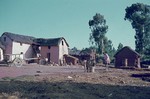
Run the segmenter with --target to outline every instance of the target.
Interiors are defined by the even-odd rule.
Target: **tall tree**
[[[118,47],[117,52],[123,48],[123,44],[121,43],[119,43]]]
[[[107,39],[107,38],[106,36],[104,40],[105,52],[107,52],[110,57],[110,59],[113,59],[114,55],[116,52],[115,48],[113,46],[112,41]]]
[[[104,49],[104,42],[105,34],[107,33],[108,27],[106,24],[106,19],[105,21],[104,16],[98,13],[95,14],[97,15],[94,15],[92,20],[89,20],[89,26],[91,30],[92,33],[90,33],[90,39],[89,37],[90,43],[91,41],[93,45],[94,44],[98,47],[98,51],[101,55],[103,53]]]
[[[144,55],[144,54],[147,49],[150,50],[149,47],[150,49],[149,45],[150,47],[149,43],[150,45],[150,6],[148,5],[147,5],[140,3],[135,3],[137,4],[132,4],[131,6],[126,8],[125,10],[126,12],[125,16],[125,20],[129,20],[130,21],[133,28],[133,30],[134,28],[136,33],[135,35],[135,39],[136,39],[135,41],[136,49],[134,49],[142,55]]]

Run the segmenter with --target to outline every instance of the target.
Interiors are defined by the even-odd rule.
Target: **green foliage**
[[[116,52],[115,48],[113,46],[112,41],[108,39],[105,35],[107,33],[108,27],[106,24],[106,19],[105,21],[104,16],[98,13],[96,13],[95,17],[94,15],[92,20],[89,20],[89,26],[91,30],[90,38],[89,39],[92,44],[95,44],[97,54],[96,58],[97,56],[97,60],[101,61],[99,62],[103,61],[102,53],[105,52],[107,52],[109,55],[111,60],[113,60],[113,57]]]
[[[106,37],[104,40],[104,42],[105,50],[103,51],[107,52],[107,53],[110,57],[111,61],[112,60],[114,59],[114,55],[116,52],[116,50],[113,46],[112,41],[107,39]]]
[[[144,52],[144,57],[143,57],[145,61],[150,61],[150,45],[148,46],[147,47]]]
[[[149,50],[150,50],[148,46],[149,46],[150,42],[150,38],[149,40],[150,36],[150,6],[148,5],[146,5],[142,3],[135,3],[137,4],[132,4],[131,6],[126,8],[125,10],[126,12],[125,16],[125,20],[129,20],[130,21],[133,28],[133,30],[134,28],[136,32],[135,37],[136,40],[135,41],[136,49],[135,50],[143,56],[144,56],[146,51]]]
[[[123,48],[123,44],[121,43],[119,43],[118,47],[117,52]]]
[[[98,52],[99,50],[100,54],[102,54],[104,50],[104,41],[105,35],[108,29],[108,26],[106,24],[106,19],[105,21],[104,16],[98,13],[96,13],[95,17],[94,15],[92,20],[89,20],[89,26],[91,30],[92,34],[91,32],[90,37],[89,39],[91,43],[96,45],[98,48]]]

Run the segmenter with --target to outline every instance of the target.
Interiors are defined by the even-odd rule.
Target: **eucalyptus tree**
[[[150,50],[150,6],[142,3],[135,3],[137,4],[132,4],[131,6],[126,8],[125,11],[126,11],[125,16],[125,20],[129,20],[130,21],[132,26],[136,33],[135,34],[135,48],[136,46],[135,50],[141,54],[143,57],[144,55],[147,51],[148,50]]]
[[[91,20],[89,20],[89,26],[91,30],[90,37],[89,39],[91,43],[96,45],[98,47],[98,51],[101,55],[103,53],[105,49],[104,48],[105,45],[104,44],[105,34],[107,33],[108,27],[106,24],[106,19],[105,21],[104,16],[98,13],[96,13],[93,17],[93,19]]]
[[[123,48],[123,44],[121,43],[120,42],[117,48],[117,52]]]

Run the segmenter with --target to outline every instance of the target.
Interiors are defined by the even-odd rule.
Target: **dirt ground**
[[[106,71],[105,67],[96,66],[95,68],[95,72],[93,73],[89,73],[85,72],[83,67],[81,66],[44,66],[35,64],[31,64],[29,65],[25,65],[21,67],[3,67],[5,66],[0,67],[0,99],[150,99],[150,70],[148,69],[124,69],[110,68]]]
[[[37,81],[54,82],[62,82],[64,81],[82,83],[103,84],[114,85],[121,85],[140,86],[150,86],[150,71],[148,70],[138,69],[122,69],[110,68],[106,72],[105,67],[101,67],[97,66],[94,73],[87,73],[85,72],[83,67],[81,66],[44,66],[35,64],[31,64],[29,65],[25,65],[21,67],[0,67],[0,79],[1,81],[8,80],[12,80],[12,79],[24,81],[34,81],[39,82]]]

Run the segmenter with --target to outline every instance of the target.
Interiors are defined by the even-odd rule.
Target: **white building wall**
[[[61,42],[60,40],[59,47],[59,60],[62,61],[63,61],[63,56],[64,54],[68,54],[68,47],[65,41],[64,40],[63,38]]]
[[[0,48],[0,60],[1,62],[4,58],[3,53],[3,49]]]
[[[13,42],[13,43],[12,47],[13,45],[12,50],[12,54],[19,54],[23,53],[23,55],[21,55],[22,60],[24,58],[32,58],[33,54],[33,50],[31,45],[29,44],[21,43],[17,42]]]

